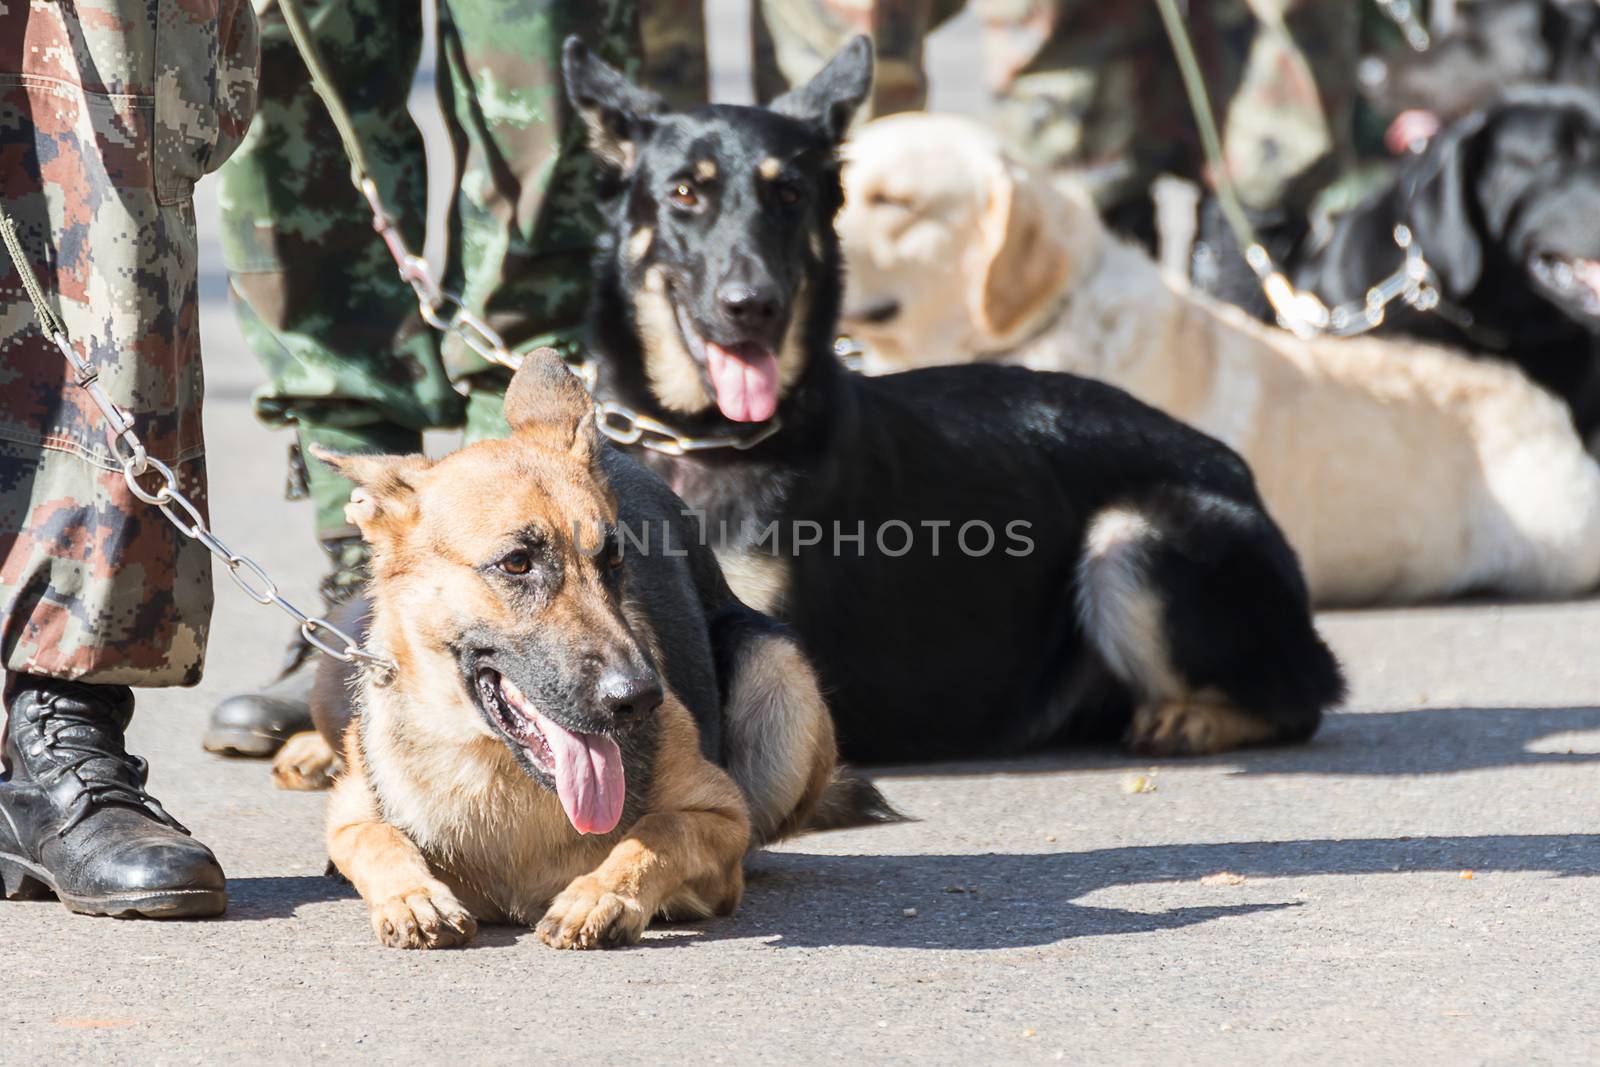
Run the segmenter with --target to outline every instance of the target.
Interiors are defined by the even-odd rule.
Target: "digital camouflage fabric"
[[[111,399],[129,411],[151,454],[171,464],[185,493],[204,511],[205,486],[193,183],[223,162],[239,143],[253,111],[257,56],[255,18],[245,0],[76,0],[74,4],[0,0],[0,196],[17,223],[24,250],[80,354],[94,364]],[[112,455],[99,411],[74,383],[66,360],[40,331],[14,264],[0,254],[0,633],[5,669],[94,682],[154,686],[195,683],[200,677],[212,599],[209,554],[128,491]]]
[[[302,444],[318,443],[339,452],[417,452],[424,429],[467,425],[469,439],[505,432],[498,408],[508,374],[422,324],[412,295],[373,230],[367,205],[350,184],[348,160],[272,0],[264,0],[261,105],[243,148],[223,172],[223,246],[241,324],[269,379],[256,398],[257,412],[267,422],[294,425]],[[640,8],[632,0],[443,0],[438,5],[437,89],[456,160],[444,284],[490,322],[514,350],[576,345],[587,299],[590,248],[598,225],[589,159],[561,86],[560,51],[566,36],[576,33],[612,61],[640,71]],[[422,248],[427,168],[421,138],[406,106],[421,52],[423,11],[417,0],[302,0],[320,50],[355,121],[380,189],[414,249]],[[696,3],[674,0],[656,5],[649,23],[665,36],[653,54],[674,98],[704,97],[705,66]],[[306,467],[320,539],[353,534],[342,515],[351,485],[320,463]],[[465,401],[451,383],[470,391]]]

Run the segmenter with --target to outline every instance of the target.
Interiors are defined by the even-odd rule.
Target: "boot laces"
[[[185,834],[189,833],[144,787],[148,773],[148,762],[127,752],[120,738],[106,732],[101,722],[91,713],[53,699],[39,710],[38,722],[46,749],[56,758],[47,774],[54,781],[74,773],[82,786],[73,798],[66,819],[56,834],[64,836],[102,805],[119,804],[143,809],[162,822]]]

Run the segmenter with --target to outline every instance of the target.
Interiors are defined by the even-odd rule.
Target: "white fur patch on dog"
[[[791,564],[789,558],[755,550],[742,552],[724,550],[716,553],[719,564],[730,587],[742,602],[754,609],[768,615],[781,615],[781,608],[789,586]]]
[[[1183,690],[1169,659],[1161,601],[1148,582],[1149,546],[1161,535],[1145,516],[1129,508],[1110,508],[1097,514],[1089,525],[1079,569],[1077,609],[1086,636],[1114,674],[1148,698],[1172,697]]]

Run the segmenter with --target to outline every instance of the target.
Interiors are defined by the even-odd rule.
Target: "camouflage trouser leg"
[[[498,399],[507,377],[452,340],[444,344],[416,318],[414,295],[399,279],[348,176],[348,161],[271,1],[263,0],[265,39],[262,110],[243,151],[225,172],[225,243],[242,326],[271,379],[256,401],[264,420],[294,423],[302,441],[345,451],[416,451],[422,430],[468,422],[472,437],[503,432]],[[568,116],[560,80],[560,47],[567,33],[577,32],[617,62],[638,51],[633,0],[440,0],[438,87],[458,166],[445,283],[488,319],[514,348],[576,343],[587,293],[588,252],[596,227],[586,155]],[[384,197],[415,249],[421,245],[427,187],[422,143],[406,107],[421,41],[421,5],[370,0],[324,0],[307,6],[317,39],[356,125]],[[351,533],[341,514],[351,486],[313,460],[306,467],[322,540]],[[469,390],[465,404],[451,382]]]
[[[151,454],[172,466],[182,490],[203,512],[206,508],[193,183],[236,147],[254,106],[256,35],[253,13],[243,0],[178,5],[149,0],[77,0],[75,4],[0,3],[0,199],[18,223],[22,247],[80,354],[94,364],[111,399],[129,411]],[[193,685],[200,677],[212,600],[209,554],[129,492],[108,446],[102,416],[74,382],[64,358],[40,332],[12,261],[0,250],[0,616],[4,670],[140,686]]]
[[[865,33],[873,39],[876,55],[876,71],[872,98],[857,118],[860,122],[872,116],[919,109],[925,104],[927,85],[922,56],[924,39],[933,28],[962,9],[963,0],[758,0],[754,7],[753,45],[756,98],[764,103],[811,78],[851,37]]]
[[[683,110],[706,103],[709,98],[709,73],[703,0],[636,0],[639,11],[639,32],[643,53],[642,81],[665,98],[672,108]]]
[[[581,125],[574,121],[564,92],[560,56],[565,37],[576,33],[607,60],[639,70],[639,11],[634,0],[440,0],[438,89],[454,148],[457,180],[450,213],[447,287],[459,292],[517,352],[546,344],[567,352],[579,344],[589,285],[591,252],[600,221],[594,201],[594,179]],[[509,377],[450,336],[442,348],[452,378],[469,383],[467,439],[505,434],[499,400]]]
[[[294,425],[301,446],[315,443],[339,451],[419,452],[424,428],[460,424],[462,405],[439,361],[436,336],[417,317],[415,298],[372,229],[370,210],[350,183],[348,159],[273,0],[261,0],[263,59],[260,109],[241,150],[222,172],[223,245],[241,328],[269,377],[256,396],[257,415],[269,423]],[[414,249],[421,247],[425,219],[426,169],[421,136],[405,107],[423,39],[420,0],[301,0],[321,52],[361,137],[374,178]],[[320,540],[354,534],[342,515],[351,485],[313,459],[306,466]]]
[[[986,80],[996,96],[997,117],[1012,145],[1042,166],[1071,169],[1088,183],[1103,211],[1146,197],[1150,183],[1163,172],[1200,180],[1205,170],[1194,119],[1169,42],[1154,3],[1104,4],[1081,0],[974,0],[985,25]],[[1243,199],[1254,208],[1307,197],[1347,156],[1361,5],[1341,0],[1217,0],[1190,6],[1186,24],[1203,69],[1224,138],[1224,152]]]

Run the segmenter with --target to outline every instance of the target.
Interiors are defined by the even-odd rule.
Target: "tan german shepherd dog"
[[[429,948],[463,944],[483,921],[533,925],[553,948],[592,948],[637,942],[653,916],[698,918],[731,912],[742,895],[742,856],[753,846],[791,831],[880,820],[890,813],[871,785],[838,769],[833,729],[812,668],[787,630],[736,601],[677,498],[652,474],[599,441],[588,394],[552,354],[534,353],[515,377],[505,401],[511,437],[474,444],[436,462],[425,457],[321,456],[358,484],[347,513],[373,548],[368,639],[398,670],[355,680],[335,665],[323,672],[315,705],[324,734],[342,732],[344,771],[335,782],[326,829],[330,858],[366,900],[379,941],[392,947]],[[657,536],[654,549],[638,550],[640,527]]]

